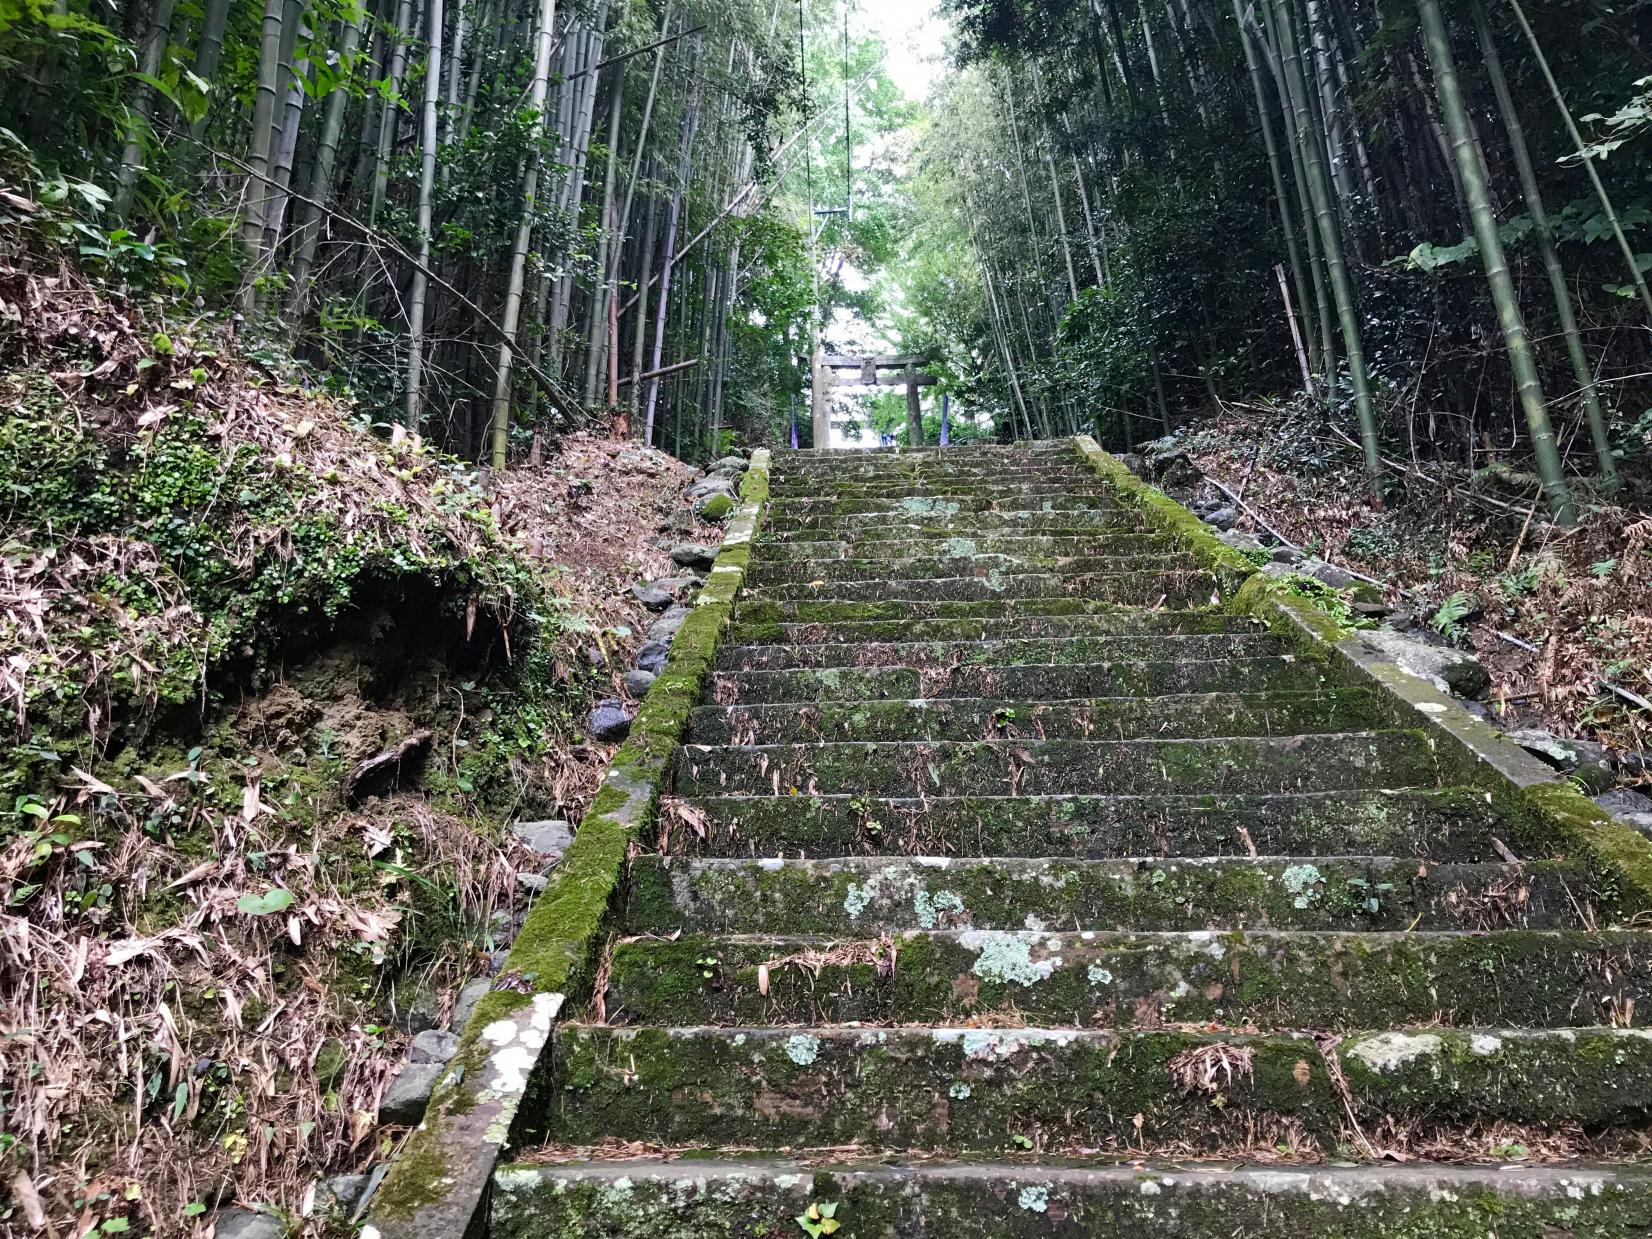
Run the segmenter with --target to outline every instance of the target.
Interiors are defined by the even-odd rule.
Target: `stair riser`
[[[503,1171],[494,1194],[492,1239],[751,1239],[803,1233],[794,1219],[816,1204],[834,1204],[847,1236],[932,1236],[936,1239],[1228,1239],[1266,1236],[1270,1239],[1443,1239],[1447,1236],[1507,1239],[1641,1239],[1652,1230],[1652,1187],[1631,1169],[1612,1174],[1590,1169],[1386,1168],[1380,1176],[1361,1170],[1285,1167],[1250,1172],[1217,1169],[1069,1168],[1047,1165],[864,1167],[858,1170],[819,1164],[769,1167],[677,1162],[650,1172],[628,1160],[610,1168],[542,1167]]]
[[[818,587],[805,583],[753,587],[747,591],[748,599],[786,601],[838,600],[843,601],[911,600],[916,601],[988,601],[1002,599],[1075,597],[1140,606],[1188,607],[1211,603],[1217,592],[1216,582],[1210,574],[1193,572],[1163,574],[1137,573],[1070,576],[1033,572],[1018,574],[990,573],[983,577],[878,580],[830,582]]]
[[[868,494],[864,497],[835,498],[828,496],[813,500],[792,500],[773,506],[769,519],[773,528],[796,527],[803,522],[825,519],[835,520],[853,516],[880,516],[922,520],[949,519],[984,512],[1033,510],[1048,513],[1073,512],[1134,512],[1121,506],[1112,493],[1075,494],[1063,487],[1030,487],[1030,493],[958,493],[943,495]]]
[[[857,547],[876,548],[884,544],[923,541],[943,544],[954,536],[975,539],[1030,536],[1078,539],[1131,538],[1156,533],[1139,514],[1128,512],[1050,512],[1027,510],[1005,510],[923,519],[904,517],[893,519],[884,514],[838,518],[820,517],[787,529],[765,523],[763,546],[779,544],[806,547],[821,543],[830,544],[849,543]]]
[[[1185,857],[1267,855],[1394,855],[1472,861],[1496,858],[1488,837],[1501,828],[1482,794],[1465,788],[1392,792],[1367,791],[1262,797],[1089,797],[892,800],[862,796],[775,798],[710,797],[693,802],[707,824],[704,842],[682,829],[673,836],[677,843],[713,855],[802,855],[816,857],[861,854],[995,855],[1110,858],[1145,856]]]
[[[1165,610],[1150,612],[1129,608],[1118,603],[1073,596],[1028,599],[998,598],[982,601],[924,601],[918,600],[854,601],[766,601],[743,596],[736,610],[736,621],[743,624],[797,623],[826,624],[866,622],[905,623],[925,620],[1014,621],[1031,618],[1068,617],[1098,617],[1121,626],[1119,631],[1228,631],[1231,624],[1250,622],[1209,610]]]
[[[726,644],[718,654],[717,668],[730,671],[885,666],[927,669],[950,666],[1068,665],[1126,660],[1146,661],[1247,659],[1287,654],[1290,645],[1279,637],[1260,635],[1073,637],[986,641],[961,645],[952,642],[852,643],[837,642],[803,646]]]
[[[732,644],[778,643],[791,645],[837,643],[893,643],[919,641],[971,642],[1025,638],[1173,635],[1251,635],[1260,629],[1251,621],[1214,612],[1139,613],[1032,617],[1022,618],[848,622],[837,624],[781,624],[777,622],[736,623],[726,639]]]
[[[1032,926],[1127,926],[1146,931],[1184,931],[1212,927],[1360,931],[1566,927],[1575,922],[1563,883],[1582,879],[1578,870],[1546,861],[1527,866],[1427,864],[1412,860],[1345,859],[1116,862],[996,860],[907,862],[874,858],[810,861],[688,862],[641,856],[633,864],[625,931],[635,934],[674,932],[852,936],[920,929],[1020,930]]]
[[[887,565],[899,561],[938,556],[957,558],[982,555],[1063,558],[1090,556],[1144,555],[1169,552],[1177,546],[1174,537],[1149,534],[1109,534],[1085,537],[984,536],[970,539],[954,537],[866,542],[833,541],[785,542],[759,542],[758,559],[765,563],[829,563],[839,560],[867,560]]]
[[[1078,697],[1135,696],[1216,692],[1245,693],[1311,691],[1324,687],[1323,669],[1316,663],[1275,658],[1197,662],[1144,662],[1088,663],[1065,666],[956,667],[925,670],[900,667],[830,668],[716,673],[712,700],[742,704],[931,699],[952,697],[993,698],[1029,703]]]
[[[1002,700],[824,702],[820,704],[697,708],[691,715],[687,744],[706,745],[919,740],[958,741],[1000,738],[1106,740],[1293,735],[1378,729],[1388,725],[1384,702],[1370,690],[1349,689],[1333,692],[1246,697],[1230,694],[1059,701],[1037,706]]]
[[[1033,470],[1002,476],[985,473],[925,477],[897,476],[854,478],[816,486],[807,483],[787,482],[771,485],[771,499],[778,511],[811,506],[828,506],[844,500],[883,499],[918,497],[1003,499],[1068,495],[1091,495],[1117,503],[1117,495],[1092,473],[1087,477],[1078,470],[1041,471]]]
[[[1182,553],[1153,553],[1065,559],[1037,559],[1004,555],[939,556],[892,562],[861,560],[756,563],[747,576],[750,584],[758,586],[828,582],[943,577],[1002,575],[1029,573],[1086,575],[1190,571],[1194,569],[1193,556]]]
[[[874,1022],[950,1024],[982,1019],[1122,1028],[1192,1023],[1281,1029],[1322,1028],[1366,1029],[1438,1022],[1450,1026],[1562,1027],[1605,1023],[1633,1002],[1635,1021],[1652,1019],[1652,952],[1647,938],[1622,932],[1508,931],[1495,934],[1284,934],[1135,936],[1051,931],[1046,934],[971,931],[901,935],[884,944],[813,939],[736,939],[685,935],[674,942],[632,941],[615,945],[606,1001],[609,1016],[630,1023],[700,1025]],[[719,960],[710,979],[701,977],[709,958]],[[759,968],[767,966],[767,994],[763,994]]]
[[[1640,1125],[1652,1103],[1652,1039],[1600,1029],[1566,1035],[1438,1030],[1402,1034],[1409,1041],[1364,1035],[1319,1047],[1309,1036],[1221,1038],[1183,1032],[1075,1034],[1040,1030],[872,1029],[817,1032],[788,1029],[624,1030],[573,1025],[559,1029],[555,1050],[563,1089],[548,1125],[558,1140],[583,1145],[604,1136],[670,1146],[790,1148],[848,1146],[900,1150],[942,1147],[956,1153],[1015,1153],[1017,1135],[1037,1146],[1122,1153],[1154,1147],[1234,1148],[1271,1118],[1293,1118],[1326,1153],[1351,1136],[1348,1111],[1363,1129],[1389,1118],[1430,1127],[1488,1121]],[[1225,1055],[1233,1068],[1216,1067],[1210,1087],[1186,1079],[1198,1055]],[[1333,1053],[1349,1085],[1348,1108],[1333,1085],[1324,1055]],[[1383,1071],[1369,1065],[1397,1054],[1415,1055]],[[1597,1079],[1600,1061],[1614,1064],[1611,1084]]]
[[[1294,737],[1248,737],[1176,741],[1005,741],[771,746],[755,748],[685,748],[679,754],[674,790],[680,795],[786,795],[793,788],[806,795],[858,794],[893,797],[927,795],[969,796],[1090,794],[1261,793],[1377,787],[1425,786],[1438,781],[1432,751],[1417,732],[1377,732]]]

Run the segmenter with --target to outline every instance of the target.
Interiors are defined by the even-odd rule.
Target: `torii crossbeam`
[[[919,372],[917,367],[926,363],[928,359],[918,355],[859,356],[835,354],[821,354],[818,372],[821,380],[817,388],[823,398],[826,374],[830,372],[853,372],[853,377],[833,376],[833,381],[840,385],[861,385],[906,386],[908,446],[920,446],[924,443],[919,388],[937,383],[934,377]],[[816,444],[823,445],[826,440],[817,421],[816,430]],[[822,397],[816,407],[823,407],[824,401]]]

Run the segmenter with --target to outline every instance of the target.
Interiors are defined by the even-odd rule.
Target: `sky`
[[[887,67],[891,80],[914,100],[923,100],[942,69],[944,21],[934,14],[934,0],[860,0],[850,20],[880,35],[887,49]]]

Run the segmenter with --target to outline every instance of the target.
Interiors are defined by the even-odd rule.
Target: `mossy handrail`
[[[704,588],[671,645],[666,667],[647,693],[628,733],[545,893],[535,902],[499,976],[508,983],[485,994],[461,1032],[460,1048],[438,1084],[423,1121],[404,1145],[371,1204],[362,1239],[456,1239],[485,1232],[484,1208],[497,1157],[517,1131],[519,1117],[534,1111],[523,1103],[549,1087],[546,1049],[563,1004],[589,991],[597,951],[624,878],[627,849],[652,825],[669,769],[733,611],[768,499],[770,452],[755,450],[740,490],[740,500]]]

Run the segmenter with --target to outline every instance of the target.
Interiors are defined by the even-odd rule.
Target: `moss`
[[[698,514],[705,520],[713,522],[719,522],[723,520],[734,510],[735,504],[727,495],[714,493],[704,500],[699,507]]]
[[[1652,910],[1652,842],[1590,801],[1565,781],[1533,785],[1522,789],[1521,798],[1536,809],[1561,846],[1574,852],[1595,870],[1595,894],[1604,908],[1626,922]]]
[[[392,1169],[372,1198],[374,1219],[403,1220],[413,1217],[421,1207],[440,1203],[444,1198],[443,1181],[448,1172],[448,1164],[443,1152],[441,1136],[435,1128],[427,1124],[414,1130],[397,1156]]]

